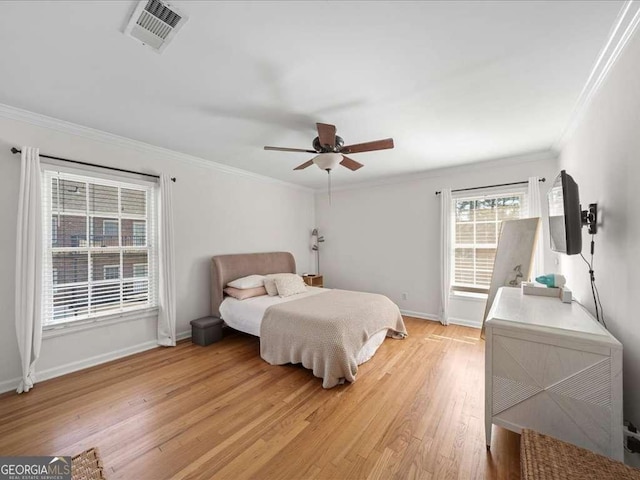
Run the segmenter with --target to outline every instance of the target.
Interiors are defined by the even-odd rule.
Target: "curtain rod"
[[[75,160],[68,159],[59,157],[41,154],[38,156],[42,157],[66,162],[95,167],[116,171],[151,177],[158,179],[161,177],[159,175],[144,173],[140,172],[101,165]],[[20,153],[22,151],[12,146],[11,151],[14,154]],[[176,182],[176,177],[171,177],[171,182]]]
[[[528,184],[528,181],[519,181],[521,182],[516,182],[499,184],[484,186],[459,189],[452,190],[452,194],[454,192],[469,191],[482,189],[489,188],[507,186],[526,184]],[[546,178],[539,178],[539,182],[545,182]],[[436,191],[435,194],[440,195],[442,191]]]

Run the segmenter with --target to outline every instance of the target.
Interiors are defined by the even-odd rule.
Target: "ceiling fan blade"
[[[292,148],[280,147],[266,146],[265,145],[264,150],[278,151],[295,152],[315,153],[315,154],[319,153],[314,150],[304,149]]]
[[[354,160],[343,155],[343,160],[339,163],[343,166],[353,171],[355,171],[364,166],[364,165]]]
[[[322,146],[328,145],[332,150],[335,146],[336,128],[334,125],[320,123],[316,123],[318,134],[319,139]]]
[[[345,146],[341,148],[341,153],[358,153],[378,150],[389,149],[394,148],[394,143],[392,138],[363,143]]]
[[[305,162],[298,166],[293,169],[295,170],[301,170],[306,168],[310,166],[314,163],[313,160],[308,160],[310,161]]]

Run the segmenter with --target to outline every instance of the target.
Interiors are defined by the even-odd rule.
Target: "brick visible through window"
[[[157,306],[155,282],[157,267],[155,220],[155,184],[143,183],[139,184],[107,180],[86,176],[44,170],[43,183],[43,229],[44,255],[43,264],[45,269],[43,325],[58,324],[153,306]]]

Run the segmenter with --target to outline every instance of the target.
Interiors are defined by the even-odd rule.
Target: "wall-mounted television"
[[[580,254],[582,250],[582,232],[583,218],[581,210],[578,185],[571,176],[563,169],[555,180],[547,195],[549,212],[549,224],[551,247],[553,251],[564,253],[568,255]]]

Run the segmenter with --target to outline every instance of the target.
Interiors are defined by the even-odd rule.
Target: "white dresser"
[[[486,321],[485,406],[486,444],[490,448],[492,423],[519,433],[523,427],[532,429],[618,460],[623,460],[622,407],[622,345],[583,308],[576,303],[566,304],[554,297],[523,295],[518,288],[503,287],[499,290]]]

